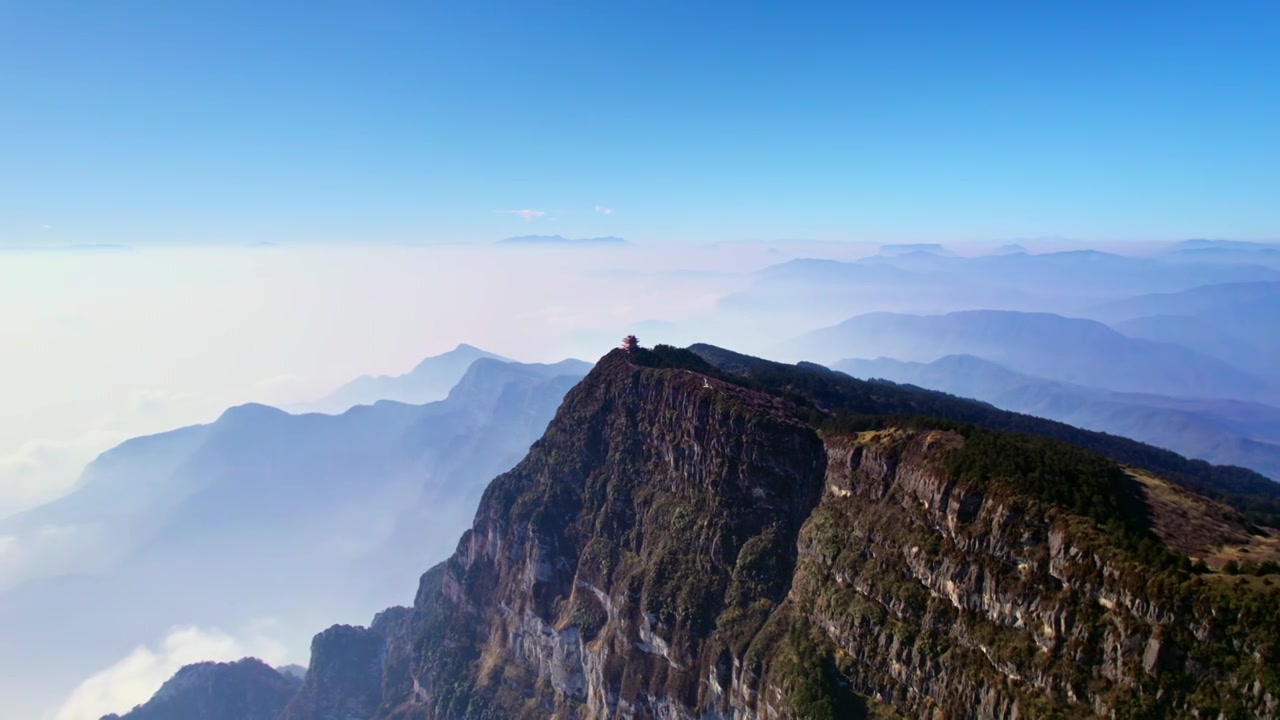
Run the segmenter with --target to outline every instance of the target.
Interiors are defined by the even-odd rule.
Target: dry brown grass
[[[857,433],[856,438],[857,443],[867,445],[888,444],[892,444],[902,440],[913,434],[911,430],[895,427],[876,430],[864,431]]]
[[[1257,576],[1251,575],[1232,575],[1220,572],[1204,576],[1208,581],[1241,588],[1247,588],[1252,591],[1257,592],[1268,593],[1280,588],[1280,576],[1274,575]]]
[[[1151,510],[1153,530],[1163,543],[1172,550],[1190,556],[1193,560],[1202,559],[1215,571],[1233,559],[1240,563],[1251,561],[1259,563],[1272,559],[1280,560],[1280,531],[1252,527],[1238,511],[1190,492],[1142,470],[1127,468],[1128,473],[1140,483],[1146,501]]]
[[[1251,542],[1242,544],[1228,544],[1213,548],[1213,554],[1205,561],[1216,569],[1232,560],[1242,565],[1248,562],[1260,564],[1269,560],[1274,560],[1280,562],[1280,531],[1268,528],[1263,530],[1263,534],[1251,537]]]

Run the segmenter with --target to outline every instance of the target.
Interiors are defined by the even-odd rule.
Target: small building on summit
[[[628,335],[623,339],[621,347],[627,352],[631,352],[639,348],[639,343],[638,338],[634,335]]]

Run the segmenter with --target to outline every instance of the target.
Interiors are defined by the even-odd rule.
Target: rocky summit
[[[814,366],[774,364],[707,346],[659,348],[611,351],[567,396],[545,433],[516,467],[492,481],[453,557],[423,575],[413,606],[387,609],[366,629],[337,626],[316,637],[306,681],[278,717],[288,720],[430,720],[568,718],[731,720],[842,718],[1251,718],[1280,716],[1280,486],[1244,469],[1208,466],[1147,446],[908,386],[861,381]]]
[[[256,659],[248,658],[232,663],[199,663],[186,666],[165,683],[148,702],[135,708],[124,715],[108,715],[102,720],[172,720],[178,718],[189,720],[274,720],[297,693],[302,683],[298,678],[278,671]]]

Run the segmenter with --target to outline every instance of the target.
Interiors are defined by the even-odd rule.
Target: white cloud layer
[[[612,214],[613,210],[612,208],[603,206],[598,204],[595,207],[595,211],[602,214],[607,215]]]
[[[136,705],[146,702],[175,672],[185,665],[205,661],[228,662],[251,656],[256,657],[273,666],[291,662],[283,645],[269,636],[270,622],[264,622],[233,635],[215,628],[182,627],[173,629],[155,646],[139,646],[122,659],[88,678],[78,685],[66,700],[51,716],[51,720],[96,720],[109,713],[124,713]]]
[[[424,358],[465,342],[527,362],[557,361],[571,354],[592,360],[609,347],[584,346],[571,341],[583,330],[603,330],[654,318],[678,320],[710,311],[718,298],[744,283],[740,274],[786,258],[766,245],[716,247],[599,249],[589,254],[559,248],[417,247],[144,248],[132,253],[15,255],[0,265],[0,316],[5,317],[5,352],[0,354],[0,393],[6,408],[0,415],[0,518],[60,496],[72,487],[85,463],[124,439],[214,420],[226,407],[251,401],[284,406],[317,398],[360,374],[403,374]],[[712,268],[719,276],[692,280],[666,272]],[[788,254],[813,254],[813,248],[787,247]],[[510,211],[531,219],[543,211]]]
[[[719,298],[748,282],[745,274],[794,254],[813,254],[812,248],[788,247],[785,254],[766,245],[660,248],[633,245],[621,248],[495,247],[458,245],[429,247],[353,246],[253,248],[218,247],[144,248],[126,254],[17,253],[0,264],[0,317],[5,317],[0,369],[0,515],[58,497],[72,487],[85,462],[127,438],[215,420],[229,406],[254,401],[280,406],[317,398],[358,375],[404,374],[425,357],[448,351],[463,341],[524,362],[553,362],[570,356],[593,360],[614,347],[622,330],[641,328],[644,343],[671,342],[676,336],[651,320],[691,323],[688,337],[677,342],[707,341],[747,349],[727,335],[748,339],[762,335],[755,325],[740,332],[706,320]],[[97,717],[143,700],[183,662],[265,653],[243,637],[187,628],[159,644],[141,647],[81,685],[60,717]],[[0,533],[0,586],[69,569],[88,571],[115,562],[114,545],[103,540],[108,529],[87,525],[43,526],[17,522]],[[0,717],[30,717],[35,713],[13,707],[54,706],[65,697],[62,687],[31,688],[31,697],[0,697]],[[289,638],[290,648],[302,648],[322,622],[276,631],[277,639],[302,631],[306,638]]]

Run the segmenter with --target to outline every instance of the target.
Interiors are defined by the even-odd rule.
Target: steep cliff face
[[[387,659],[387,641],[378,630],[337,624],[316,636],[312,642],[311,661],[301,688],[280,716],[280,720],[349,720],[371,717],[381,702],[381,683]]]
[[[1156,717],[1187,714],[1270,717],[1278,710],[1276,676],[1270,666],[1276,623],[1264,613],[1280,608],[1276,593],[1236,596],[1220,587],[1225,577],[1192,578],[1178,569],[1178,557],[1140,539],[1143,533],[1088,522],[1062,503],[979,474],[957,474],[949,465],[980,440],[955,432],[897,428],[828,437],[827,495],[806,526],[800,541],[800,563],[791,600],[855,691],[883,699],[910,717]],[[1153,504],[1144,496],[1148,489],[1134,476],[1113,467],[1107,483],[1130,518]],[[1196,517],[1223,510],[1202,501]],[[1089,469],[1105,478],[1106,465]]]
[[[102,720],[274,720],[297,691],[301,683],[300,679],[282,674],[256,659],[249,658],[232,663],[199,663],[182,667],[146,704],[138,706],[122,716],[113,714],[106,716]]]
[[[1081,451],[1005,442],[992,433],[887,423],[869,431],[814,424],[814,408],[736,384],[708,367],[701,372],[619,352],[607,356],[567,398],[556,419],[523,462],[489,486],[474,523],[445,567],[438,596],[421,592],[402,646],[400,696],[385,697],[380,716],[399,718],[713,718],[852,717],[895,710],[908,717],[1074,717],[1151,712],[1212,715],[1233,710],[1264,715],[1277,710],[1271,626],[1259,609],[1280,607],[1274,594],[1232,595],[1222,577],[1192,577],[1181,560],[1155,541],[1141,484],[1115,464]],[[1211,646],[1234,657],[1227,667],[1201,649]],[[1005,461],[1021,452],[1030,464]]]
[[[1219,571],[1228,559],[1280,557],[1280,533],[1248,522],[1238,508],[1248,508],[1274,526],[1273,495],[1251,477],[1191,466],[1183,460],[1084,436],[1079,445],[1118,448],[1128,465],[1044,436],[996,432],[1025,421],[981,405],[807,369],[769,366],[726,355],[718,369],[686,350],[611,352],[568,395],[545,433],[519,465],[492,481],[452,558],[423,575],[413,606],[388,609],[366,630],[345,628],[318,636],[305,686],[282,717],[399,720],[611,719],[738,720],[874,718],[1280,717],[1280,592],[1274,575],[1238,576]],[[1233,477],[1222,505],[1190,489]],[[952,420],[903,416],[938,409]]]
[[[581,706],[603,715],[667,716],[687,707],[730,707],[730,695],[754,691],[730,686],[727,666],[787,593],[800,527],[821,496],[825,457],[821,440],[776,398],[719,381],[704,386],[704,376],[684,369],[638,367],[623,353],[606,356],[588,380],[571,391],[554,422],[523,463],[490,484],[475,522],[445,569],[438,608],[425,618],[413,672],[414,693],[392,712],[397,716],[449,717],[487,712],[509,717],[571,716]],[[706,683],[707,677],[726,677],[720,688]]]

